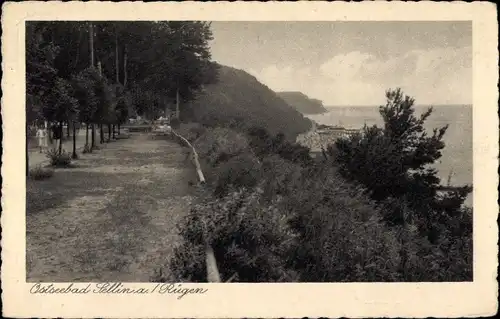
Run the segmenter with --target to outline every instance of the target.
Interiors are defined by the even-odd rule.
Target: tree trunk
[[[120,135],[120,123],[118,123],[117,126],[117,130],[118,130],[117,134]]]
[[[179,121],[180,119],[180,98],[179,89],[177,86],[176,95],[176,117]]]
[[[47,132],[48,136],[49,143],[52,145],[53,141],[53,129],[51,124],[49,123]]]
[[[86,123],[86,144],[85,144],[88,148],[89,144],[89,125],[90,124]]]
[[[118,37],[116,31],[115,32],[115,60],[116,78],[116,83],[118,84],[120,83],[119,78],[119,64],[118,47]]]
[[[108,124],[108,143],[111,139],[111,132],[112,134],[111,129],[111,124]]]
[[[127,82],[127,45],[125,45],[124,56],[124,67],[123,71],[124,75],[123,86],[125,89]]]
[[[103,125],[101,124],[99,124],[100,132],[100,144],[104,143],[104,138]]]
[[[167,97],[163,97],[164,109],[164,115],[165,119],[167,117],[169,112],[168,113],[169,107],[169,102]]]
[[[113,124],[112,127],[112,131],[113,135],[112,138],[115,139],[116,139],[115,128],[115,124]]]
[[[89,33],[90,51],[90,59],[91,67],[95,66],[94,65],[94,50],[93,33],[93,25],[91,22],[89,25]]]
[[[79,35],[77,47],[76,57],[74,62],[73,69],[76,69],[79,61],[80,55],[80,51],[82,36],[82,30],[83,30],[79,25],[78,29]]]
[[[73,149],[72,158],[75,159],[77,158],[76,149],[76,126],[74,122],[73,123]]]
[[[67,131],[66,129],[67,133],[66,131],[67,134],[66,134],[69,139],[70,135],[70,126],[68,121],[67,126]]]
[[[29,160],[28,143],[28,138],[27,134],[28,130],[28,127],[26,127],[26,138],[25,142],[26,158],[26,164],[25,168],[26,172],[26,177],[30,176],[29,175]]]
[[[62,145],[63,129],[63,122],[60,122],[59,125],[59,154],[63,153],[62,152]]]
[[[91,124],[91,149],[94,149],[95,145],[95,124]]]

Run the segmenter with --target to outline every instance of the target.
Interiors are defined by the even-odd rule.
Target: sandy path
[[[58,169],[51,179],[44,181],[28,181],[27,194],[27,281],[148,281],[155,271],[169,260],[177,238],[176,222],[189,211],[192,190],[188,183],[196,178],[192,168],[186,158],[185,149],[169,141],[149,139],[146,135],[136,135],[128,139],[110,143],[97,152],[83,156],[77,162],[78,167],[71,169]]]

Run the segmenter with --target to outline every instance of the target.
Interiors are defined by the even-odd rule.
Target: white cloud
[[[472,103],[472,54],[470,46],[462,49],[440,48],[425,51],[421,50],[410,51],[406,54],[386,60],[379,59],[373,55],[356,51],[337,55],[326,61],[316,69],[305,67],[296,69],[290,66],[280,68],[273,65],[259,71],[249,70],[252,74],[269,87],[277,91],[300,91],[312,97],[323,100],[326,105],[370,105],[384,103],[384,91],[389,88],[401,87],[408,94],[416,98],[418,104],[449,104]]]

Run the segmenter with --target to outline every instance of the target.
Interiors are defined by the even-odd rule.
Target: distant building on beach
[[[327,146],[334,143],[338,139],[344,137],[348,137],[361,131],[360,129],[349,129],[339,126],[333,126],[319,125],[313,122],[313,128],[309,131],[305,133],[301,134],[297,137],[296,142],[301,145],[308,147],[311,151],[311,153],[316,154],[322,151],[322,147],[326,150]]]

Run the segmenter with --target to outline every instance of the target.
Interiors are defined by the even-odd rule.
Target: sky
[[[360,22],[356,21],[338,22],[251,22],[235,21],[231,22],[212,22],[212,28],[214,39],[211,43],[212,58],[222,64],[245,70],[274,91],[299,91],[312,98],[321,99],[326,106],[365,105],[378,105],[385,102],[385,90],[400,87],[407,94],[415,98],[417,104],[433,105],[450,104],[472,104],[472,22]]]

